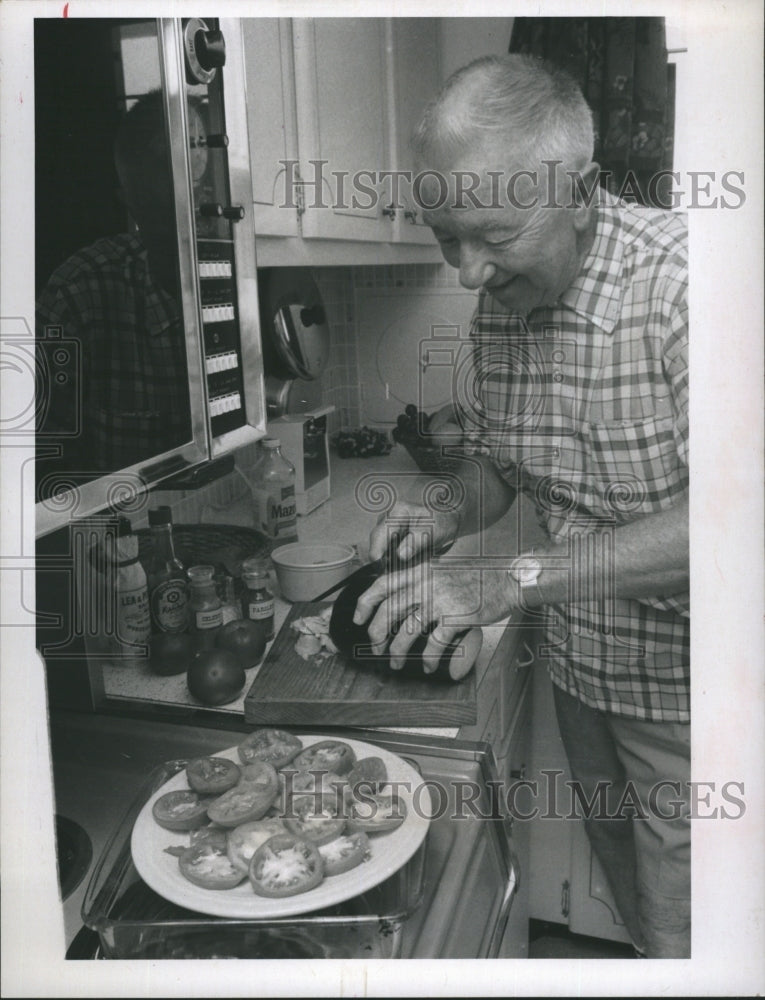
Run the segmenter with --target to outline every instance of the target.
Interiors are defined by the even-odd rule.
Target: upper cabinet
[[[490,51],[506,51],[513,19],[425,18],[336,18],[280,19],[256,18],[243,21],[258,265],[440,262],[441,254],[411,195],[411,183],[402,172],[414,171],[408,140],[427,103],[436,95],[458,52],[461,63]]]
[[[387,67],[388,25],[382,18],[322,18],[294,20],[293,27],[298,133],[302,236],[381,242],[392,240],[392,212],[379,174],[392,163],[388,130]]]
[[[297,151],[296,113],[292,43],[292,22],[288,19],[266,18],[247,18],[242,20],[242,33],[245,57],[248,126],[255,224],[257,236],[300,236],[297,210],[285,200],[286,164],[294,161]]]
[[[410,147],[410,138],[426,106],[439,91],[442,80],[442,43],[440,19],[422,18],[397,18],[389,21],[392,40],[390,64],[392,79],[390,90],[390,121],[395,162],[398,170],[416,173]],[[397,242],[434,245],[435,241],[429,228],[423,224],[420,211],[412,199],[410,185],[402,184],[400,193],[403,206],[395,217]]]

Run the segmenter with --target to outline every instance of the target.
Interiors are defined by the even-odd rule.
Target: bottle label
[[[259,518],[261,530],[270,537],[280,539],[297,537],[296,518],[296,501],[294,484],[281,487],[277,493],[270,491],[261,493],[259,497]]]
[[[197,611],[195,617],[196,628],[199,630],[206,630],[216,628],[222,625],[223,621],[223,610],[220,606],[219,608],[205,611]]]
[[[126,589],[120,589],[118,597],[118,638],[126,643],[141,644],[148,642],[150,635],[150,612],[147,588],[143,585],[136,588]]]
[[[269,495],[266,499],[266,529],[271,537],[281,539],[297,537],[296,522],[296,501],[294,483],[282,487],[278,493]]]
[[[274,602],[271,598],[270,600],[253,601],[249,602],[248,617],[253,620],[264,620],[274,616]]]
[[[176,633],[184,631],[188,624],[188,589],[184,579],[176,578],[159,583],[154,589],[151,596],[151,617],[154,628],[159,631]]]

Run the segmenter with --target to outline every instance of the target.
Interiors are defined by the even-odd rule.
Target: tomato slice
[[[186,769],[186,774],[189,785],[193,790],[203,794],[221,794],[236,785],[241,775],[240,769],[236,763],[226,758],[210,756],[198,758],[189,762]]]
[[[227,830],[215,824],[209,823],[206,825],[198,828],[190,832],[190,845],[195,845],[205,843],[210,844],[219,848],[225,850],[227,846]]]
[[[239,783],[208,804],[207,813],[211,821],[227,828],[236,826],[262,818],[274,802],[278,794],[279,784],[276,772],[271,765],[258,760],[257,765],[249,765],[243,769],[242,777]]]
[[[206,824],[208,820],[207,809],[208,803],[200,798],[196,792],[192,791],[179,790],[166,793],[156,800],[152,808],[153,815],[158,824],[168,830],[177,832],[182,831],[189,831]]]
[[[322,796],[313,794],[294,797],[291,806],[291,815],[283,820],[288,831],[296,836],[310,841],[318,846],[332,841],[342,833],[345,827],[345,817],[339,814],[341,806],[333,796],[329,795]]]
[[[370,756],[358,759],[347,776],[347,793],[355,795],[358,788],[374,793],[380,792],[387,781],[387,769],[381,757]]]
[[[194,844],[185,850],[178,859],[180,871],[184,877],[196,885],[206,889],[228,889],[233,888],[242,882],[246,876],[246,872],[233,865],[225,850],[208,843]]]
[[[290,762],[303,748],[302,740],[287,731],[276,729],[260,729],[250,734],[239,744],[238,751],[240,760],[246,764],[258,759],[265,761],[278,769]]]
[[[254,891],[259,895],[274,898],[285,897],[308,891],[316,887],[323,880],[323,863],[316,845],[288,833],[272,837],[256,850],[251,860],[248,875]]]
[[[344,834],[324,845],[319,847],[319,853],[323,862],[325,876],[334,876],[350,870],[369,858],[370,854],[370,846],[369,839],[366,833],[362,831]]]
[[[355,763],[355,755],[353,749],[346,743],[334,740],[325,740],[312,745],[301,751],[292,761],[293,767],[298,770],[325,770],[332,771],[341,776],[347,774],[352,768]]]
[[[228,831],[226,849],[229,858],[234,865],[247,875],[249,864],[255,852],[265,841],[278,834],[283,834],[287,832],[284,822],[280,819],[272,817],[242,824]]]
[[[327,795],[341,802],[347,786],[347,778],[340,776],[332,771],[315,769],[308,771],[300,771],[287,768],[279,772],[280,790],[280,795],[285,805],[296,796],[305,795]]]
[[[347,824],[348,831],[353,832],[363,831],[371,834],[389,831],[398,827],[404,822],[407,814],[406,804],[400,797],[392,795],[370,794],[365,791],[351,802]]]

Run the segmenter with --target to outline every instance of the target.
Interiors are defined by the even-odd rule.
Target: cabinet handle
[[[561,887],[561,913],[563,917],[568,918],[570,911],[570,883],[568,880],[564,880]]]
[[[523,643],[523,648],[525,652],[529,659],[525,661],[519,658],[517,666],[520,668],[525,668],[531,665],[534,661],[534,654],[530,647],[525,640]]]

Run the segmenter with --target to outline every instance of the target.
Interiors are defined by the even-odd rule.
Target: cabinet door
[[[415,165],[410,145],[411,136],[426,106],[438,93],[441,83],[441,41],[440,18],[393,18],[392,23],[393,78],[391,120],[395,164],[398,170],[411,171],[414,178]],[[411,194],[411,183],[403,180],[400,185],[399,209],[396,213],[394,235],[396,242],[436,245],[432,232],[422,221],[421,214]]]
[[[591,848],[581,819],[543,818],[542,812],[568,812],[571,804],[569,792],[571,777],[564,748],[558,731],[551,683],[543,661],[535,663],[533,704],[532,759],[529,778],[537,783],[540,817],[530,822],[531,848],[530,882],[531,892],[530,914],[532,918],[567,924],[572,932],[626,943],[630,940],[601,867]]]
[[[293,33],[300,180],[302,184],[301,226],[303,236],[353,240],[390,242],[392,235],[392,221],[386,210],[384,191],[378,181],[379,172],[389,166],[388,131],[386,112],[388,82],[385,20],[377,18],[321,18],[293,20]]]
[[[296,198],[289,186],[292,175],[291,165],[297,161],[297,146],[295,116],[294,73],[292,57],[292,27],[289,18],[243,18],[242,24],[247,94],[247,112],[256,236],[297,236],[299,232]]]

